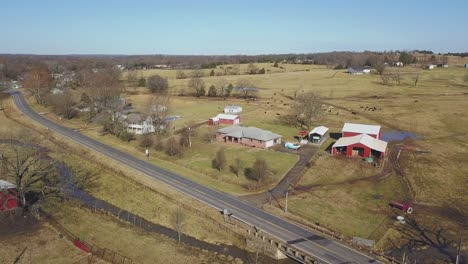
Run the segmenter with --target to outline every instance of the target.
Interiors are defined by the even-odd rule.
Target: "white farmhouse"
[[[125,121],[127,125],[127,130],[129,133],[133,133],[139,135],[155,132],[155,128],[153,124],[153,121],[151,117],[147,117],[146,119],[142,118],[140,114],[129,114],[125,120]]]

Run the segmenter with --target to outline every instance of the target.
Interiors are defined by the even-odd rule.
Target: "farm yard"
[[[242,106],[241,124],[268,130],[283,136],[283,141],[297,142],[296,137],[300,129],[284,122],[283,117],[290,113],[294,99],[310,92],[319,94],[322,110],[313,126],[323,125],[330,128],[330,137],[322,146],[311,163],[304,171],[301,179],[290,191],[288,210],[283,216],[327,228],[348,237],[355,236],[375,240],[377,249],[384,249],[389,246],[389,239],[401,238],[394,233],[395,216],[399,213],[387,205],[393,201],[410,202],[415,210],[412,216],[429,226],[435,226],[442,222],[448,235],[454,239],[467,216],[466,206],[468,202],[464,188],[466,181],[467,169],[457,165],[468,157],[466,149],[468,116],[466,115],[468,88],[466,69],[458,67],[438,68],[430,71],[410,66],[402,68],[387,68],[387,74],[398,74],[400,83],[382,84],[382,78],[374,72],[366,75],[350,75],[344,70],[329,69],[324,66],[296,65],[284,65],[284,69],[272,69],[265,74],[213,76],[201,78],[207,87],[218,84],[222,80],[232,84],[246,80],[259,89],[255,100],[234,95],[230,97],[193,97],[188,94],[187,79],[176,79],[176,70],[146,70],[140,71],[143,76],[158,74],[168,78],[170,99],[168,115],[181,117],[172,122],[169,133],[198,124],[194,130],[191,140],[192,147],[185,150],[181,157],[173,157],[152,147],[147,160],[210,187],[239,196],[263,192],[275,186],[294,165],[298,159],[297,155],[271,150],[265,150],[210,141],[208,136],[214,131],[207,124],[208,119],[223,111],[224,106],[231,104]],[[403,173],[391,172],[382,177],[382,168],[376,168],[356,158],[330,156],[329,151],[345,122],[381,125],[384,133],[399,131],[403,134],[415,135],[410,138],[390,142],[388,147],[403,145],[398,161]],[[144,159],[144,148],[140,144],[141,136],[137,136],[137,140],[128,142],[122,141],[111,135],[102,134],[98,125],[86,125],[78,119],[60,120],[52,112],[45,115],[75,129],[80,129],[84,134]],[[252,166],[257,157],[264,159],[271,167],[271,178],[260,184],[247,178],[242,171],[238,176],[229,169],[236,159],[241,159],[245,168]],[[127,87],[124,97],[136,110],[143,111],[151,95],[145,87]],[[226,169],[217,170],[212,167],[212,161],[220,150],[224,151],[228,165]],[[284,208],[284,197],[277,197],[277,202],[264,208],[276,213]],[[29,101],[41,113],[49,110]],[[258,64],[258,66],[269,70],[269,64]],[[181,96],[180,89],[187,91]]]

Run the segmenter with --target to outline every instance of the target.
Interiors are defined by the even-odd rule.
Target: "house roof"
[[[358,135],[351,137],[343,137],[337,140],[333,146],[333,148],[339,147],[343,147],[351,145],[358,143],[360,143],[372,149],[376,150],[380,152],[385,152],[385,151],[387,147],[387,142],[380,140],[374,138],[366,134],[360,134],[362,135]]]
[[[4,180],[0,180],[0,190],[5,189],[17,188],[15,187],[17,186],[13,184]]]
[[[141,114],[133,113],[127,115],[126,120],[129,123],[140,123],[142,120],[142,118]]]
[[[242,109],[242,107],[234,105],[228,105],[223,108],[225,109],[234,109],[232,110]]]
[[[224,114],[219,114],[215,117],[211,118],[211,119],[216,120],[222,119],[229,120],[234,120],[238,118],[238,115]]]
[[[357,133],[365,134],[378,135],[381,129],[381,126],[373,125],[358,124],[352,123],[345,123],[342,129],[342,132],[346,132]]]
[[[330,129],[324,126],[318,126],[320,127],[316,127],[310,131],[309,135],[312,134],[318,134],[322,136],[326,134],[328,131]]]
[[[239,138],[249,138],[258,140],[263,141],[268,141],[283,137],[281,135],[264,130],[254,127],[231,126],[229,127],[228,127],[217,130],[218,133],[222,133],[227,135],[228,136]]]

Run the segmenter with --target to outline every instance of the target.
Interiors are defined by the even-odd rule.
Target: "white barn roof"
[[[309,135],[312,134],[317,134],[322,136],[326,134],[328,131],[330,129],[324,126],[318,126],[320,127],[316,127],[311,131],[310,131]]]
[[[358,135],[351,137],[343,137],[337,140],[333,146],[334,148],[339,147],[343,147],[351,145],[358,143],[360,143],[372,149],[376,150],[380,152],[385,152],[385,151],[387,147],[387,142],[380,140],[374,138],[366,134],[360,134],[362,135]]]
[[[381,126],[373,125],[369,125],[350,123],[345,123],[343,127],[342,132],[346,132],[357,133],[365,134],[378,135],[381,129]]]
[[[223,108],[225,109],[238,110],[242,110],[242,107],[235,105],[228,105]]]
[[[234,120],[238,118],[238,115],[224,114],[219,114],[215,117],[211,118],[211,119],[216,120],[222,119],[229,120]]]

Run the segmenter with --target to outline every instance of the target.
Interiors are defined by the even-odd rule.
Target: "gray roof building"
[[[231,126],[229,127],[228,127],[217,130],[217,133],[227,134],[225,135],[228,136],[238,138],[248,138],[257,140],[262,141],[268,141],[280,138],[282,137],[281,135],[264,130],[254,127]]]

